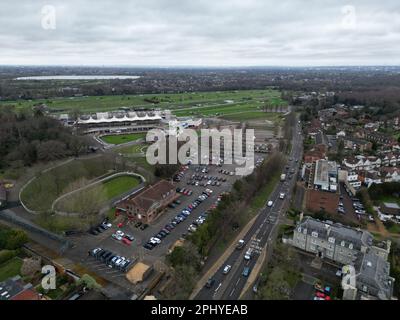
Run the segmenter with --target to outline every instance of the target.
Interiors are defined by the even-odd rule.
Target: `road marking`
[[[234,287],[229,296],[232,296],[235,291],[235,289]]]
[[[236,283],[235,285],[236,287],[239,283],[241,279],[242,278],[239,278]]]
[[[222,283],[219,283],[219,284],[214,293],[214,297],[222,285]]]

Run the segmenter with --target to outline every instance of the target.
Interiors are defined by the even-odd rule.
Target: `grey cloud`
[[[0,64],[90,64],[113,65],[121,64],[144,65],[277,65],[400,64],[400,5],[398,0],[373,1],[369,0],[280,0],[193,0],[135,0],[127,1],[95,0],[72,0],[68,1],[54,0],[30,0],[6,1],[0,2]],[[57,30],[43,30],[41,26],[41,9],[45,5],[53,5],[57,11]],[[357,24],[352,30],[343,25],[342,6],[351,4],[357,11]]]

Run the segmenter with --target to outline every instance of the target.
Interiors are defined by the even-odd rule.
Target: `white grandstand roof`
[[[90,124],[103,123],[130,122],[150,120],[160,120],[163,118],[157,113],[153,114],[155,115],[150,115],[146,113],[143,117],[139,117],[136,112],[132,112],[124,113],[122,117],[120,113],[110,113],[107,112],[103,113],[96,113],[96,117],[90,116],[87,118],[82,119],[82,117],[78,120],[78,124]]]

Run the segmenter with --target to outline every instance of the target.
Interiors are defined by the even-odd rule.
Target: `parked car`
[[[118,241],[121,241],[122,240],[122,236],[118,234],[112,234],[112,238]]]
[[[148,226],[148,224],[142,224],[140,228],[140,230],[145,230]]]
[[[131,240],[130,242],[130,240],[126,238],[122,238],[122,243],[127,245],[130,246],[132,242]]]
[[[136,239],[132,236],[128,234],[125,234],[124,237],[125,238],[132,242],[133,241]]]

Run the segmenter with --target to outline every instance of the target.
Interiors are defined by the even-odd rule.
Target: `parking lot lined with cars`
[[[144,244],[144,248],[151,250],[158,245],[162,243],[163,239],[167,237],[171,233],[172,233],[176,226],[187,219],[191,214],[200,204],[211,196],[214,191],[210,189],[206,189],[191,203],[186,207],[179,213],[161,230],[157,234],[152,237]],[[201,214],[196,220],[192,222],[188,228],[189,233],[196,231],[198,226],[204,223],[208,215],[208,211]],[[176,192],[182,193],[186,192],[184,188],[183,189],[178,187]],[[186,233],[181,236],[185,237]]]
[[[114,253],[114,252],[107,250],[103,249],[99,247],[89,251],[89,255],[102,263],[109,268],[121,271],[121,272],[125,272],[129,271],[129,269],[133,264],[136,260],[129,259],[123,256]]]
[[[176,241],[183,239],[189,234],[196,231],[208,218],[212,209],[216,207],[223,194],[230,191],[232,184],[241,176],[231,175],[235,169],[235,165],[224,164],[220,166],[214,165],[190,165],[181,167],[179,181],[175,182],[177,191],[181,196],[169,205],[161,215],[149,225],[138,221],[125,221],[112,224],[106,219],[99,225],[94,228],[95,232],[77,237],[76,241],[81,244],[74,249],[75,256],[79,256],[88,268],[110,281],[120,285],[126,285],[125,271],[121,271],[121,262],[131,260],[129,268],[133,266],[136,260],[145,258],[146,262],[153,263],[164,258]],[[188,186],[186,181],[196,174],[204,176],[200,182],[207,182],[205,187],[200,185]],[[91,252],[93,248],[102,249],[105,253],[98,257],[102,251],[97,251],[95,257]],[[104,259],[103,255],[110,252],[109,256]],[[216,183],[212,186],[213,181],[220,182],[219,187]],[[206,185],[210,179],[211,183]],[[258,163],[262,163],[259,158]]]
[[[353,196],[349,189],[344,184],[340,184],[341,189],[339,204],[337,210],[337,212],[343,215],[348,215],[349,217],[353,216],[359,220],[362,218],[367,218],[370,222],[374,222],[373,216],[369,215],[367,217],[367,213],[364,206],[358,198]]]

